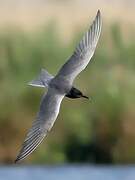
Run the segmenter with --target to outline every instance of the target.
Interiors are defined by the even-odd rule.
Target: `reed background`
[[[101,10],[103,21],[103,27],[101,37],[93,59],[85,71],[81,73],[74,83],[80,89],[87,95],[91,97],[91,101],[89,102],[82,99],[72,100],[65,98],[62,104],[59,116],[52,130],[44,141],[30,157],[25,160],[25,163],[30,163],[34,164],[39,163],[48,164],[73,162],[122,164],[135,163],[135,94],[135,38],[134,34],[135,28],[135,2],[130,0],[109,1],[105,0],[85,1],[78,0],[62,1],[58,0],[46,1],[22,0],[17,1],[1,0],[0,3],[0,96],[0,162],[8,164],[13,162],[25,137],[27,131],[36,115],[39,107],[40,98],[44,92],[44,89],[30,87],[26,84],[38,75],[41,68],[46,68],[51,74],[55,75],[61,66],[70,56],[82,36],[92,22],[96,14],[98,8]]]

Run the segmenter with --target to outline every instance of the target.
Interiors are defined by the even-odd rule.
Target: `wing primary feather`
[[[79,53],[81,54],[82,52],[91,46],[95,44],[99,37],[100,33],[101,17],[100,19],[101,14],[100,16],[100,11],[98,10],[96,17],[89,29],[83,37],[76,49],[75,52],[76,54]]]
[[[32,149],[33,146],[35,146],[36,142],[40,140],[42,136],[41,137],[38,133],[37,137],[33,137],[35,138],[29,143],[30,142],[25,143],[27,142],[24,143],[22,155],[28,151]]]
[[[33,123],[31,128],[28,132],[24,142],[20,151],[15,161],[15,163],[23,159],[33,152],[36,148],[42,141],[47,134],[47,133],[51,128],[55,121],[58,115],[61,102],[65,95],[66,94],[59,94],[55,89],[51,88],[49,88],[47,94],[43,96],[42,101],[41,99],[40,109],[36,119]]]
[[[88,30],[85,37],[85,41],[87,47],[88,45]]]
[[[93,55],[96,48],[97,43],[101,32],[101,25],[102,27],[101,16],[99,9],[97,13],[97,14],[93,22],[86,33],[84,35],[82,39],[78,45],[77,46],[73,54],[69,59],[62,67],[59,71],[55,78],[59,77],[59,76],[69,80],[72,84],[76,77],[81,71],[85,69]]]
[[[23,150],[21,154],[22,155],[28,151],[30,149],[31,149],[32,146],[37,142],[40,137],[39,133],[37,136],[33,138],[31,142],[24,142],[23,147],[23,149],[21,150]]]
[[[18,157],[16,158],[15,163],[19,161],[24,159],[25,158],[36,149],[36,148],[42,141],[44,137],[43,136],[41,140],[41,138],[37,139],[37,140],[29,150],[30,151],[24,151],[23,153],[23,148],[21,152],[20,150],[20,153]]]
[[[34,139],[35,138],[40,134],[42,134],[38,131],[36,131],[32,134],[30,135],[32,136],[26,137],[26,140],[24,142],[25,144],[29,142],[32,142]]]
[[[91,41],[92,45],[94,41],[95,36],[94,38],[94,31],[95,25],[95,21],[94,21],[92,27],[91,25],[92,36]]]

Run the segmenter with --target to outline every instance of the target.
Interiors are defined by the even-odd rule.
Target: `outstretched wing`
[[[83,70],[84,70],[87,65],[92,57],[94,53],[101,31],[101,25],[102,27],[101,16],[99,9],[96,16],[96,17],[89,29],[86,33],[83,38],[80,42],[70,59],[64,64],[56,76],[57,77],[62,76],[67,79],[73,82],[73,81],[78,74]]]
[[[53,89],[49,88],[47,94],[43,96],[41,103],[39,112],[36,119],[33,123],[32,127],[29,131],[23,144],[18,156],[17,157],[15,161],[16,162],[23,159],[34,151],[38,145],[42,142],[43,138],[47,135],[47,133],[52,127],[58,115],[60,107],[61,102],[64,97],[64,93],[63,95],[56,93],[57,92]]]

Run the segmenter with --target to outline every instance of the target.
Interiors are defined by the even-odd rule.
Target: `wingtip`
[[[17,164],[18,160],[19,161],[17,157],[14,162],[14,164]]]
[[[25,157],[23,158],[19,157],[21,156],[16,156],[18,157],[14,160],[14,164],[16,164],[23,160]]]
[[[97,14],[101,14],[100,8],[99,10],[98,8]]]
[[[15,165],[16,164],[24,159],[24,157],[23,159],[20,155],[20,153],[19,153],[14,161]]]
[[[100,17],[101,16],[101,12],[99,8],[97,12],[97,17]]]
[[[97,18],[99,22],[101,27],[102,27],[102,20],[101,13],[100,9],[98,9],[96,17],[96,20]]]

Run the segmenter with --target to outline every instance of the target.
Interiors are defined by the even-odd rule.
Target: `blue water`
[[[97,166],[99,167],[94,166],[90,166],[78,165],[74,166],[68,165],[64,165],[66,166],[16,166],[4,167],[0,167],[0,180],[49,180],[135,180],[135,166],[105,166]]]

